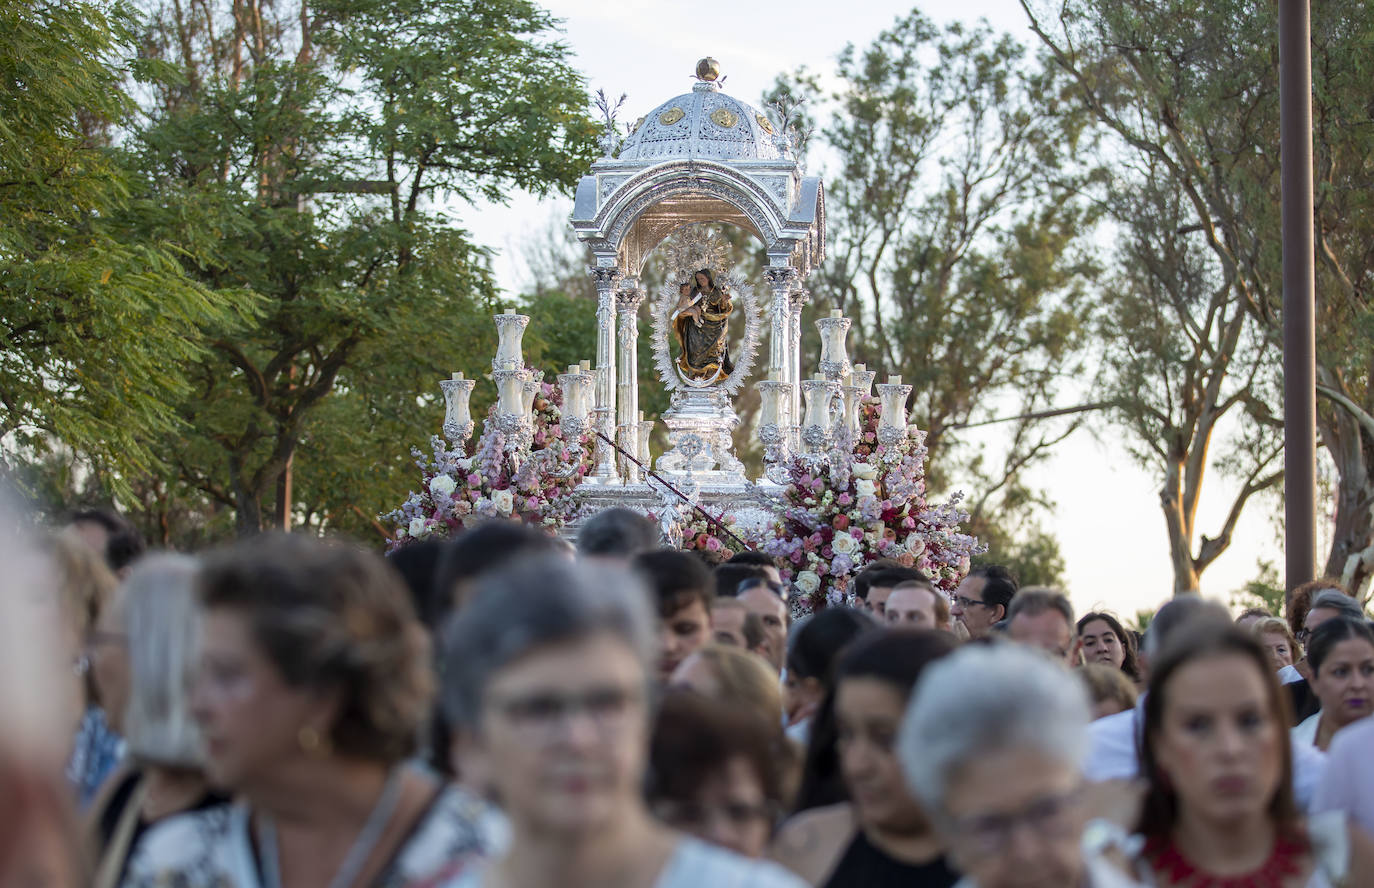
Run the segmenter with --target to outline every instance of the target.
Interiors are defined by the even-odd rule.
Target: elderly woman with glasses
[[[647,591],[627,573],[543,557],[525,560],[480,579],[473,598],[453,624],[445,645],[445,708],[452,722],[465,725],[472,734],[463,754],[477,763],[510,820],[511,842],[508,854],[487,864],[460,865],[432,882],[458,888],[545,888],[556,884],[678,888],[754,886],[761,888],[797,888],[798,883],[775,865],[746,859],[674,831],[654,820],[642,795],[650,734],[650,698],[656,656],[654,616]]]
[[[907,709],[897,746],[908,783],[944,838],[953,861],[966,876],[957,888],[1120,888],[1136,884],[1097,854],[1084,851],[1083,835],[1089,819],[1082,765],[1087,749],[1090,708],[1084,687],[1071,672],[1035,651],[1009,644],[967,646],[925,669]]]

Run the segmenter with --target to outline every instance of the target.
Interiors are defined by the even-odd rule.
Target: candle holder
[[[855,364],[850,375],[850,386],[859,390],[860,399],[871,396],[872,392],[872,387],[877,375],[876,371],[867,370],[865,364]]]
[[[543,371],[525,371],[525,377],[522,381],[521,402],[521,413],[532,421],[533,417],[534,403],[541,390]]]
[[[587,403],[592,377],[589,373],[584,374],[577,365],[569,365],[568,372],[557,376],[563,397],[560,423],[565,439],[575,447],[580,446],[582,434],[586,431]]]
[[[754,384],[760,393],[761,408],[758,432],[759,439],[764,448],[765,478],[776,484],[786,484],[787,464],[791,458],[790,437],[782,424],[782,405],[791,402],[792,383],[773,380],[765,380]]]
[[[638,423],[638,437],[637,442],[638,448],[637,457],[642,464],[647,467],[651,464],[651,457],[650,440],[655,425],[654,421],[641,419]]]
[[[491,364],[494,371],[507,370],[517,370],[523,367],[522,338],[530,320],[529,316],[517,314],[510,308],[504,313],[493,316],[497,328],[498,338],[498,350]]]
[[[841,316],[837,309],[828,317],[819,318],[814,322],[820,334],[822,350],[818,367],[828,381],[839,382],[851,369],[847,351],[846,338],[852,322],[849,318]]]
[[[475,380],[463,378],[462,373],[455,373],[452,378],[439,381],[445,401],[445,417],[442,429],[443,433],[448,440],[456,444],[466,442],[473,433],[474,425],[470,411],[470,397],[475,385]]]
[[[830,411],[831,404],[839,392],[839,384],[826,379],[803,380],[802,385],[805,402],[805,419],[802,426],[802,442],[808,454],[815,455],[825,451],[830,441],[832,426]]]
[[[895,446],[907,438],[907,415],[906,402],[913,389],[911,385],[900,384],[900,377],[891,377],[889,383],[878,385],[878,389],[881,406],[881,414],[878,432],[878,443],[885,446]]]

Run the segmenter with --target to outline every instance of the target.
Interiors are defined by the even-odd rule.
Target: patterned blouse
[[[145,833],[132,857],[121,888],[263,888],[250,837],[248,808],[236,805],[168,818]],[[488,806],[483,800],[457,787],[447,787],[439,794],[416,825],[386,871],[371,884],[376,888],[399,888],[438,871],[454,860],[491,854],[479,825]]]

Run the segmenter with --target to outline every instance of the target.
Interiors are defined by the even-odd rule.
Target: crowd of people
[[[523,525],[498,520],[381,556],[357,546],[300,535],[265,535],[196,555],[145,552],[138,534],[117,514],[90,510],[39,540],[0,540],[9,586],[0,603],[0,807],[0,888],[362,888],[744,888],[949,888],[1331,888],[1374,884],[1374,629],[1357,601],[1330,579],[1295,589],[1282,615],[1255,609],[1237,617],[1196,595],[1172,598],[1138,634],[1103,610],[1078,616],[1062,591],[1019,585],[1005,567],[979,565],[948,595],[916,569],[880,560],[857,575],[846,604],[794,617],[788,586],[770,556],[746,551],[718,563],[660,546],[657,527],[635,512],[613,508],[585,520],[574,545]]]

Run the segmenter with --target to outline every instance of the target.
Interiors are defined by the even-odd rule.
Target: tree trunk
[[[277,481],[277,493],[274,520],[275,528],[285,532],[291,532],[291,523],[293,467],[294,455],[287,456],[286,464]]]
[[[1176,457],[1171,459],[1166,469],[1166,478],[1160,494],[1161,506],[1166,522],[1171,563],[1174,576],[1173,596],[1198,593],[1200,582],[1191,550],[1193,534],[1193,517],[1185,507],[1182,486],[1184,459]]]

